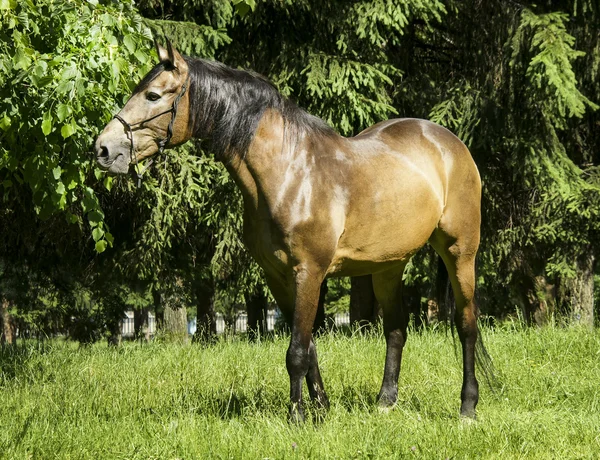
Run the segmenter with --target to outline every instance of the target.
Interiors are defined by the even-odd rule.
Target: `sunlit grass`
[[[384,339],[377,333],[350,337],[339,333],[320,337],[317,342],[321,366],[332,407],[322,423],[315,423],[313,416],[302,428],[287,424],[288,379],[284,364],[288,338],[280,337],[249,344],[242,338],[222,339],[212,346],[127,343],[117,351],[100,344],[86,348],[57,340],[43,344],[27,343],[0,353],[0,457],[9,458],[397,458],[417,456],[427,458],[597,458],[600,451],[600,331],[550,328],[521,330],[484,330],[485,342],[498,370],[501,387],[493,392],[481,382],[481,398],[475,423],[458,418],[461,370],[449,334],[428,331],[411,333],[404,355],[398,405],[391,412],[378,411],[375,401],[383,373]]]

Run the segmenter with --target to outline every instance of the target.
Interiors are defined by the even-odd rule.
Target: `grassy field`
[[[464,421],[458,417],[461,370],[449,334],[429,331],[411,334],[405,351],[397,406],[389,412],[378,411],[375,401],[382,375],[385,342],[379,333],[350,337],[338,333],[320,337],[317,342],[323,374],[332,405],[323,423],[309,422],[300,427],[287,424],[288,377],[283,363],[288,339],[282,337],[249,344],[242,338],[228,338],[210,346],[155,343],[144,345],[129,343],[116,350],[100,344],[85,349],[59,340],[44,344],[27,344],[0,353],[0,458],[17,458],[278,458],[600,458],[600,331],[551,328],[546,329],[483,331],[503,387],[494,393],[482,383],[477,422]]]

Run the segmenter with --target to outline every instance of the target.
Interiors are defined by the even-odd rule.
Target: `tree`
[[[2,345],[7,344],[11,345],[15,343],[15,332],[14,319],[13,319],[10,311],[11,307],[10,301],[7,298],[3,297],[0,300],[1,301],[0,308],[0,344]]]
[[[350,312],[350,323],[361,327],[368,326],[375,323],[380,315],[378,306],[373,289],[371,274],[365,276],[355,277],[351,279],[351,294],[349,310]]]
[[[192,287],[196,305],[196,327],[195,340],[202,342],[210,341],[216,336],[217,332],[214,302],[215,302],[215,291],[212,279],[201,281],[197,281],[193,282]]]
[[[102,252],[112,244],[113,238],[105,223],[97,193],[112,186],[112,179],[99,174],[88,150],[100,126],[106,123],[131,90],[129,72],[142,76],[147,70],[150,32],[141,22],[129,1],[118,4],[100,5],[82,1],[43,1],[35,2],[12,1],[2,3],[0,11],[0,181],[2,188],[0,263],[4,267],[0,281],[0,291],[12,300],[15,320],[21,322],[20,333],[51,334],[71,328],[72,332],[86,330],[93,321],[74,323],[70,319],[73,314],[92,313],[98,304],[84,299],[95,252]],[[16,282],[21,283],[17,290],[11,289]],[[87,340],[95,334],[83,333]]]
[[[539,317],[540,307],[554,302],[553,293],[568,292],[548,289],[550,285],[567,285],[580,278],[591,280],[586,271],[593,270],[593,264],[579,264],[580,254],[597,252],[598,179],[591,161],[597,141],[591,141],[588,118],[597,119],[597,106],[591,99],[600,100],[600,94],[579,61],[587,60],[587,66],[597,61],[597,34],[581,33],[593,24],[598,24],[598,12],[593,2],[549,4],[538,7],[527,3],[488,2],[476,9],[469,9],[460,1],[452,4],[459,15],[448,15],[444,27],[428,40],[416,29],[415,40],[430,57],[431,64],[419,70],[438,83],[432,95],[440,100],[430,111],[430,118],[451,128],[465,140],[472,150],[484,181],[484,224],[480,268],[482,289],[490,313],[505,313],[511,297],[522,298],[526,317]],[[569,311],[585,302],[591,309],[590,298],[563,295],[555,300]],[[577,44],[587,50],[587,54],[573,47],[576,42],[574,34],[578,36]],[[512,288],[503,292],[497,288],[504,283]],[[469,24],[469,34],[463,33],[465,23]],[[416,54],[414,58],[422,60],[424,55]],[[521,283],[523,276],[528,279],[525,285]],[[450,52],[454,60],[446,60]]]
[[[0,3],[0,235],[0,294],[20,331],[39,336],[59,330],[78,329],[91,339],[106,324],[112,287],[121,289],[122,307],[149,308],[152,289],[168,295],[174,272],[182,283],[183,298],[195,300],[211,332],[211,306],[242,304],[247,293],[267,294],[260,271],[245,251],[241,240],[241,198],[222,167],[213,161],[200,143],[180,147],[146,175],[139,191],[131,181],[110,179],[95,169],[89,151],[96,134],[124,102],[134,85],[153,63],[151,37],[165,35],[187,54],[218,59],[230,65],[254,69],[270,78],[280,91],[349,136],[378,121],[395,116],[430,118],[456,132],[472,151],[484,180],[482,243],[479,258],[479,294],[482,312],[501,316],[520,308],[528,322],[542,324],[552,315],[589,324],[593,317],[594,284],[598,296],[600,222],[600,82],[597,71],[600,61],[600,11],[595,0],[542,2],[403,0],[260,2],[234,0],[230,2],[142,0],[139,15],[130,1],[101,4],[86,1],[46,0],[35,2],[9,0]],[[405,275],[405,284],[415,289],[415,305],[434,298],[435,260],[427,251],[417,254]]]

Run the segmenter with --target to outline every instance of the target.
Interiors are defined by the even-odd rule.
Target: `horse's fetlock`
[[[378,397],[378,403],[379,407],[384,408],[392,407],[396,404],[397,400],[397,388],[382,388]]]
[[[290,405],[289,417],[289,421],[291,424],[298,425],[303,424],[305,420],[304,410],[301,402],[292,402]]]

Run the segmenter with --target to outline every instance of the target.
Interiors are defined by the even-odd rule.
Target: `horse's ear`
[[[182,56],[172,44],[171,42],[167,40],[167,44],[168,60],[171,64],[176,70],[187,70],[187,64]]]
[[[155,46],[157,53],[160,62],[166,62],[170,61],[169,56],[169,51],[162,46],[161,46],[155,38],[154,41]]]

